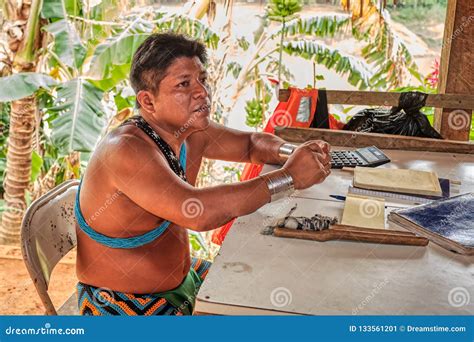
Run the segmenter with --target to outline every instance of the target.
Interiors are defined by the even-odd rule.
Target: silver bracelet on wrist
[[[298,146],[290,143],[283,143],[279,148],[278,154],[280,158],[288,159],[289,157],[293,152],[296,148]]]
[[[291,195],[295,191],[294,186],[293,179],[289,173],[283,169],[278,173],[271,173],[265,174],[261,176],[265,180],[271,195],[271,202],[273,202],[284,197]]]

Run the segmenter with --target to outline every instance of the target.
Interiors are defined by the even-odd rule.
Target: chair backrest
[[[21,231],[21,246],[24,261],[48,315],[56,315],[57,311],[54,307],[48,294],[48,288],[51,274],[54,268],[61,259],[65,255],[76,246],[77,242],[75,223],[74,206],[79,180],[69,180],[59,185],[33,202],[28,208],[23,219]]]

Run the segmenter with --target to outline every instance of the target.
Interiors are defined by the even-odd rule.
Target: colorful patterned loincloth
[[[192,258],[190,271],[181,285],[175,289],[165,292],[149,294],[133,294],[114,291],[109,289],[96,287],[78,282],[77,288],[79,311],[81,315],[92,315],[96,316],[105,315],[190,315],[193,311],[195,299],[199,289],[208,272],[211,263],[202,259]]]

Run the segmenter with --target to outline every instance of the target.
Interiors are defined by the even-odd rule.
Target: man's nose
[[[194,95],[196,98],[201,97],[208,97],[209,95],[209,91],[207,85],[198,80],[196,83]]]

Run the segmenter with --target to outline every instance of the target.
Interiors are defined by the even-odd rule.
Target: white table
[[[237,219],[230,231],[197,297],[196,312],[204,314],[304,314],[327,315],[427,315],[474,314],[474,257],[463,256],[446,250],[432,243],[425,247],[385,245],[340,241],[321,242],[280,238],[261,235],[261,230],[285,215],[294,204],[298,205],[295,215],[311,216],[316,213],[341,217],[344,203],[330,199],[329,194],[345,194],[352,177],[351,173],[334,171],[323,184],[301,191],[294,199],[284,199],[268,204],[251,214]],[[474,156],[468,155],[398,151],[384,151],[393,162],[382,167],[408,168],[437,171],[439,177],[461,180],[460,193],[474,191]],[[266,165],[263,172],[267,172],[276,167]],[[395,207],[387,207],[386,214]],[[390,225],[388,229],[402,229]]]

